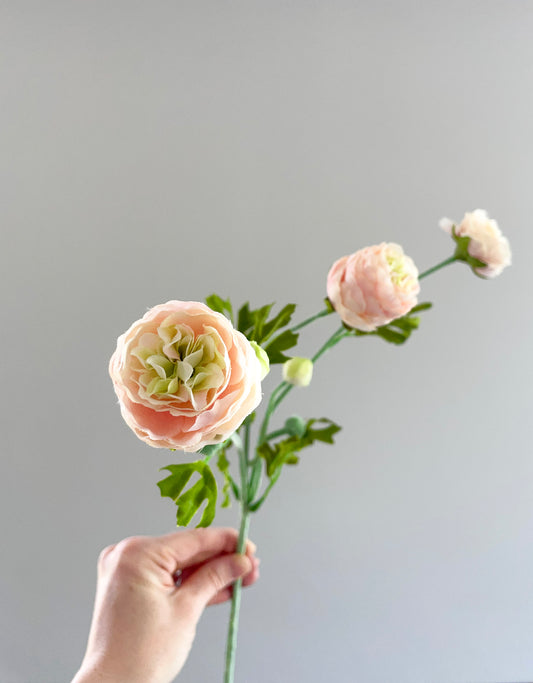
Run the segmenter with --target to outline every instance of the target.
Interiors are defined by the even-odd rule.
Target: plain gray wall
[[[0,679],[3,683],[68,682],[82,660],[91,614],[99,549],[130,534],[164,534],[174,527],[174,506],[158,496],[158,469],[182,456],[144,446],[122,422],[106,367],[117,337],[150,306],[173,298],[201,300],[213,291],[256,304],[295,301],[300,319],[320,309],[328,270],[335,258],[383,240],[400,242],[422,270],[450,255],[452,243],[436,224],[478,207],[489,209],[511,241],[515,265],[494,281],[482,281],[458,264],[425,280],[421,297],[436,304],[407,346],[398,349],[374,339],[350,340],[322,360],[309,390],[294,391],[281,414],[327,415],[344,426],[335,448],[323,446],[303,455],[301,465],[286,472],[250,529],[262,559],[262,578],[243,601],[237,668],[238,683],[383,683],[520,681],[533,679],[533,537],[531,208],[533,129],[533,2],[527,2],[209,1],[0,1],[2,393],[3,449],[0,502],[2,519]],[[193,652],[179,680],[185,683],[221,681],[228,609],[220,606],[204,614]],[[310,354],[337,324],[328,318],[305,337],[299,353]],[[237,510],[221,511],[217,523],[238,525]]]

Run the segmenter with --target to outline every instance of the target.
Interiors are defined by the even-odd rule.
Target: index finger
[[[153,539],[155,545],[166,564],[165,569],[168,569],[171,573],[206,561],[212,557],[225,553],[235,553],[238,542],[238,533],[235,529],[223,527],[210,527],[173,532]],[[247,541],[246,552],[255,552],[256,547],[251,541]]]

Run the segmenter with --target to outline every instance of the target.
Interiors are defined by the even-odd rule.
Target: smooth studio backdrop
[[[0,178],[2,387],[0,680],[4,683],[68,682],[81,661],[89,628],[99,550],[129,535],[166,533],[174,528],[175,508],[158,491],[159,468],[183,457],[141,444],[123,423],[106,369],[117,337],[150,306],[175,298],[198,300],[215,291],[239,303],[296,302],[300,320],[321,309],[327,271],[337,257],[382,241],[399,242],[422,270],[451,255],[452,241],[437,226],[442,215],[460,219],[465,211],[485,207],[510,239],[515,264],[495,281],[482,281],[458,263],[424,281],[420,299],[436,304],[406,346],[398,349],[374,338],[345,341],[318,364],[312,386],[292,393],[280,415],[328,416],[344,426],[335,447],[316,447],[285,472],[250,529],[262,559],[262,578],[243,600],[237,664],[238,683],[395,683],[527,681],[533,676],[533,538],[531,206],[533,131],[533,2],[515,2],[205,1],[4,0],[0,5]],[[192,654],[179,680],[188,683],[221,681],[228,609],[220,606],[204,614]],[[298,354],[311,354],[338,324],[328,317],[306,332]],[[235,509],[219,513],[218,524],[239,525]],[[278,382],[278,366],[265,386]]]

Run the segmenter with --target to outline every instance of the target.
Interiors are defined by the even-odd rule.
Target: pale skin
[[[244,587],[253,584],[259,576],[259,561],[255,556],[255,545],[248,541],[245,555],[235,554],[239,534],[231,528],[209,528],[181,531],[158,537],[131,537],[104,549],[98,559],[98,577],[94,612],[86,653],[81,667],[71,683],[171,683],[183,667],[195,637],[196,626],[206,606],[225,602],[231,598],[231,584],[242,577]],[[181,571],[181,585],[176,586],[175,575]]]

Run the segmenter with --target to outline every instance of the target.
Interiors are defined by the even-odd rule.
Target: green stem
[[[442,268],[456,261],[457,257],[455,255],[451,257],[436,265],[420,274],[419,273],[418,279],[420,280],[425,277]]]
[[[237,552],[241,554],[245,553],[246,543],[250,522],[250,511],[248,505],[248,463],[250,432],[250,423],[245,425],[244,447],[239,449],[239,460],[241,480],[241,521],[238,541]],[[227,640],[226,653],[226,665],[224,677],[224,683],[233,683],[234,679],[237,639],[239,616],[242,588],[242,579],[238,579],[233,585],[233,592]]]
[[[293,386],[287,382],[282,382],[273,391],[270,398],[261,427],[258,443],[259,446],[267,440],[267,435],[268,425],[272,414],[291,390],[293,389]],[[311,360],[315,362],[328,350],[338,343],[343,338],[350,335],[352,333],[341,326],[322,346],[314,355]]]
[[[290,331],[295,332],[301,329],[311,323],[315,320],[328,315],[334,311],[328,308],[306,319],[300,323],[291,328],[290,327]]]
[[[289,433],[285,428],[281,428],[279,429],[271,432],[265,436],[265,441],[268,441],[275,438],[289,434]]]
[[[276,402],[278,394],[282,393],[287,386],[288,386],[287,382],[283,381],[273,390],[269,400],[261,426],[257,445],[259,446],[266,441],[266,436],[269,422],[271,415],[274,410],[276,406]]]

